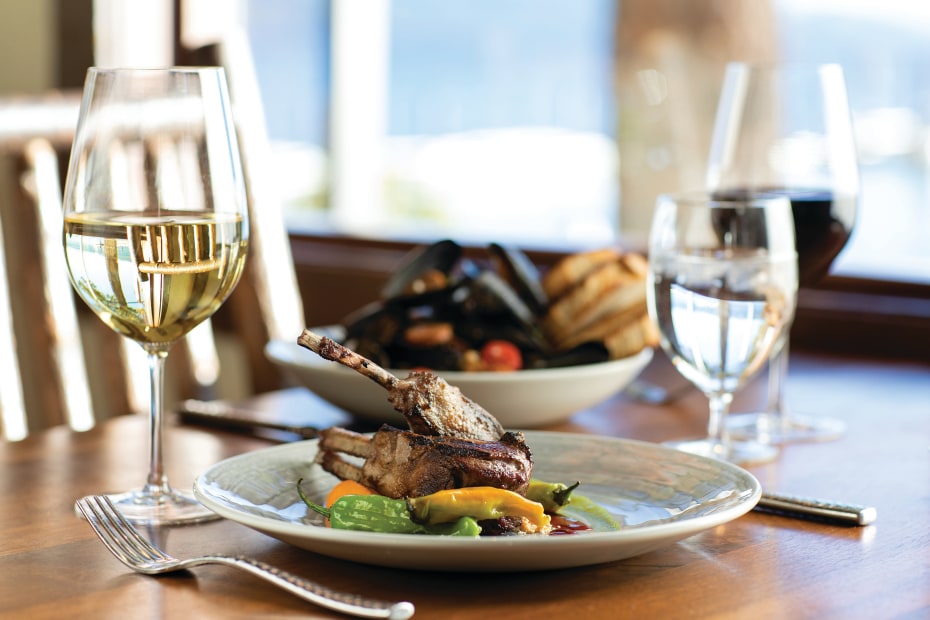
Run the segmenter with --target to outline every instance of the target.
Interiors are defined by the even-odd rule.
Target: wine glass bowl
[[[778,453],[774,447],[751,441],[731,441],[726,428],[727,413],[735,392],[768,361],[793,316],[797,287],[797,267],[790,202],[782,197],[754,197],[746,199],[725,199],[701,193],[690,195],[663,195],[658,198],[649,240],[648,303],[650,315],[659,327],[661,346],[680,373],[708,396],[710,413],[707,438],[669,443],[680,449],[743,464],[771,461]]]
[[[755,195],[781,195],[791,200],[795,228],[799,282],[803,287],[817,284],[828,272],[833,262],[847,243],[854,227],[860,190],[854,135],[842,69],[836,64],[816,65],[794,64],[768,65],[730,63],[727,68],[716,117],[708,169],[707,188],[720,197],[747,197]],[[777,355],[770,365],[769,398],[766,411],[733,416],[730,421],[732,433],[778,443],[802,440],[824,440],[840,436],[846,430],[843,421],[814,416],[803,416],[789,411],[784,398],[789,345],[787,330]]]
[[[151,448],[149,477],[143,489],[110,496],[130,521],[160,524],[192,522],[216,517],[189,494],[172,489],[167,482],[162,459],[163,377],[165,359],[171,346],[216,312],[237,284],[245,264],[249,236],[245,188],[223,69],[206,67],[153,69],[89,69],[64,191],[64,242],[66,262],[74,289],[95,314],[114,331],[140,344],[149,358],[151,395]]]

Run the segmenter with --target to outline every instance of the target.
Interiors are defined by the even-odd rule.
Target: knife
[[[256,412],[219,402],[208,402],[192,399],[181,401],[177,408],[177,413],[188,423],[198,423],[211,426],[252,433],[265,430],[291,433],[305,439],[318,438],[319,430],[315,427],[294,425],[266,420],[256,417]]]
[[[761,499],[753,510],[789,517],[820,521],[826,521],[849,526],[864,526],[872,524],[877,519],[877,508],[864,506],[772,493],[763,493]]]

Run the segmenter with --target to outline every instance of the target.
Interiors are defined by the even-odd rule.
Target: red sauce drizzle
[[[560,535],[569,535],[593,529],[583,522],[560,515],[551,515],[551,525],[552,529],[550,533],[551,536]]]

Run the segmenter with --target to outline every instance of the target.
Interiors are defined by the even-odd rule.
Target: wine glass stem
[[[726,418],[734,396],[730,393],[713,393],[708,395],[709,407],[708,436],[711,442],[715,444],[717,450],[724,456],[728,453],[729,437],[726,425]]]
[[[167,351],[147,351],[150,374],[150,465],[145,492],[153,496],[158,496],[170,492],[163,464],[163,414],[164,370]]]
[[[784,395],[785,387],[788,371],[789,349],[789,340],[786,335],[783,345],[770,362],[768,388],[768,400],[767,411],[776,425],[782,426],[787,423]]]

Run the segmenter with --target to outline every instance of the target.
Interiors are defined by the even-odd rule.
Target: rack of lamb
[[[384,495],[395,498],[424,496],[445,489],[475,486],[491,486],[525,494],[533,468],[532,455],[520,432],[506,432],[496,418],[443,379],[428,370],[414,370],[403,380],[368,359],[327,337],[304,329],[296,342],[327,360],[342,364],[373,380],[388,391],[388,401],[406,420],[409,430],[403,430],[384,425],[371,436],[336,427],[321,431],[317,460],[325,470],[342,479],[352,479]]]

